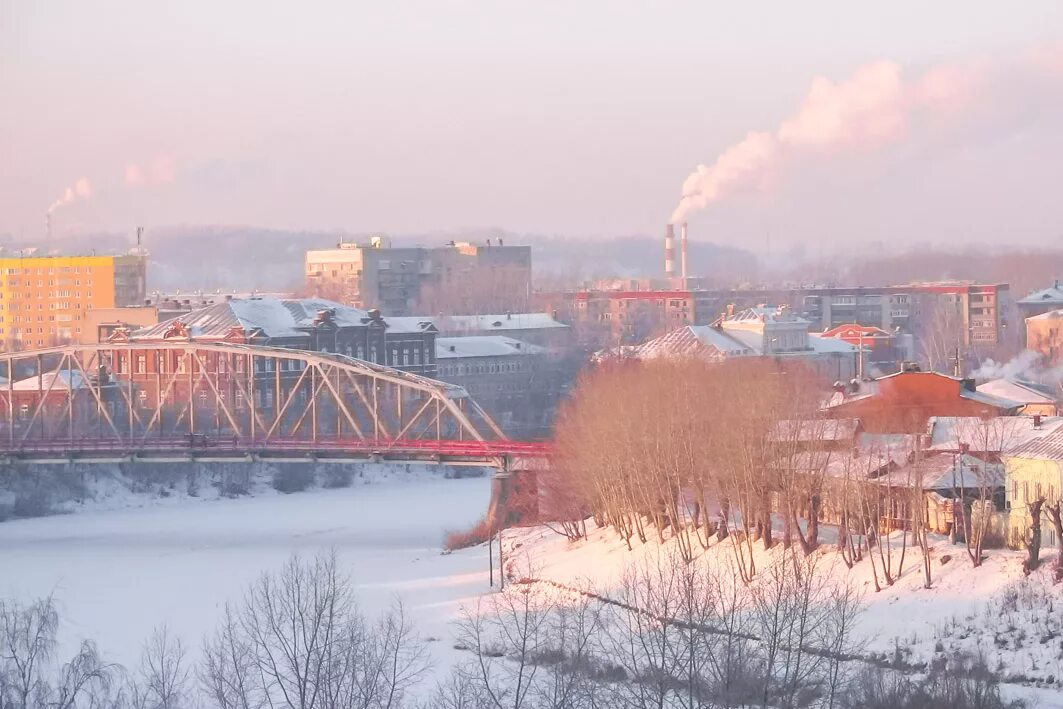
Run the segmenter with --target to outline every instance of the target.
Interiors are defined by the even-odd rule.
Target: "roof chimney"
[[[674,227],[671,223],[666,225],[665,242],[664,269],[666,278],[671,278],[674,274]]]
[[[688,275],[687,264],[688,226],[685,222],[681,224],[680,237],[681,244],[680,263],[680,274],[683,281],[683,286],[685,289]]]

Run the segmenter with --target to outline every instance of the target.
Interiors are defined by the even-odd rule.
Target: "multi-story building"
[[[381,239],[374,239],[371,245],[340,243],[336,248],[308,251],[305,256],[306,289],[320,296],[333,298],[354,307],[379,309],[388,315],[398,316],[424,312],[470,313],[526,310],[531,292],[531,250],[525,246],[505,246],[500,238],[497,244],[476,245],[466,242],[453,242],[438,248],[385,246]]]
[[[86,312],[98,308],[110,308],[141,304],[144,300],[146,271],[144,255],[139,254],[104,256],[33,256],[0,258],[0,338],[7,349],[28,349],[81,340],[84,336]]]
[[[944,315],[956,332],[961,345],[995,346],[1019,337],[1009,315],[1012,304],[1008,284],[933,283],[878,287],[808,287],[769,289],[701,290],[592,290],[536,294],[536,304],[540,309],[556,311],[560,320],[571,324],[585,335],[592,332],[603,345],[629,345],[683,325],[708,325],[728,313],[769,303],[785,305],[807,320],[814,331],[826,331],[848,323],[876,327],[889,332],[918,333],[937,316]]]
[[[848,381],[857,373],[857,347],[843,340],[809,332],[810,323],[785,307],[775,308],[756,307],[729,314],[710,325],[685,325],[633,347],[623,347],[614,351],[623,356],[640,359],[699,358],[715,361],[751,357],[769,358],[781,363],[785,361],[799,362],[829,381]]]
[[[556,368],[549,366],[545,348],[502,335],[479,335],[459,337],[437,337],[436,345],[439,379],[462,386],[492,417],[509,435],[522,438],[539,438],[548,432],[561,391],[561,381]]]
[[[389,323],[376,310],[366,311],[319,299],[281,299],[268,297],[228,299],[145,328],[135,330],[117,329],[108,341],[123,342],[193,341],[261,345],[341,354],[417,374],[436,376],[435,342],[436,330],[430,323]],[[131,366],[134,374],[158,373],[167,364],[155,362],[156,352],[130,355],[135,361],[128,363],[119,360],[115,365],[119,373]]]

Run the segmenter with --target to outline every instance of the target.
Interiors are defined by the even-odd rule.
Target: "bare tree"
[[[173,635],[163,626],[155,629],[142,651],[139,675],[131,684],[129,695],[134,709],[179,709],[189,703],[191,686],[191,669],[188,664],[184,646],[180,638]]]
[[[198,674],[205,690],[224,708],[250,709],[264,706],[303,709],[354,707],[361,709],[390,709],[401,706],[409,690],[420,681],[428,667],[426,648],[416,637],[400,603],[371,625],[357,611],[347,577],[340,573],[335,554],[317,556],[310,562],[293,556],[278,574],[265,574],[248,589],[241,607],[227,610],[223,623],[204,646],[205,660]]]
[[[6,709],[28,709],[32,707],[52,707],[58,709],[71,709],[83,698],[90,698],[94,704],[106,703],[118,668],[103,661],[93,642],[84,641],[72,659],[57,669],[53,665],[59,617],[52,598],[48,597],[26,605],[0,600],[0,705]]]

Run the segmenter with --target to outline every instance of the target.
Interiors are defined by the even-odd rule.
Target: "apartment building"
[[[527,309],[531,291],[531,251],[527,246],[505,246],[501,239],[481,245],[464,242],[452,242],[442,247],[390,247],[377,237],[368,245],[341,242],[335,249],[311,250],[305,254],[306,289],[321,297],[331,298],[351,306],[366,309],[376,308],[390,316],[404,316],[422,312],[441,312],[470,314],[502,310],[523,311]]]
[[[87,312],[99,308],[111,308],[141,304],[144,300],[146,269],[143,254],[113,256],[52,256],[0,257],[0,339],[7,350],[29,349],[82,340],[85,334]]]
[[[707,325],[738,310],[770,304],[784,305],[808,321],[812,331],[828,331],[848,323],[879,328],[887,332],[917,333],[939,314],[946,313],[963,345],[993,346],[1021,336],[1012,324],[1013,304],[1007,284],[934,283],[878,287],[813,287],[731,290],[597,290],[537,293],[534,301],[538,309],[557,312],[559,320],[573,325],[580,335],[597,339],[602,346],[636,344],[649,337],[686,325]]]

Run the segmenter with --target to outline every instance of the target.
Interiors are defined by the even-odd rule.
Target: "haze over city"
[[[55,238],[84,232],[130,232],[134,226],[238,224],[265,228],[398,233],[450,233],[496,227],[521,233],[591,237],[658,235],[684,193],[687,176],[726,153],[723,173],[740,165],[738,175],[708,172],[708,196],[690,216],[692,239],[764,249],[797,246],[828,252],[874,242],[964,244],[1020,239],[1031,245],[1056,245],[1063,205],[1054,192],[1063,174],[1059,125],[1063,115],[1063,9],[1055,2],[1029,2],[1015,8],[995,3],[769,4],[592,2],[580,3],[256,3],[4,2],[0,3],[0,155],[0,233],[23,243],[43,237],[50,204]]]
[[[1063,4],[966,2],[522,0],[266,1],[0,0],[0,709],[1063,709],[1063,199]]]

